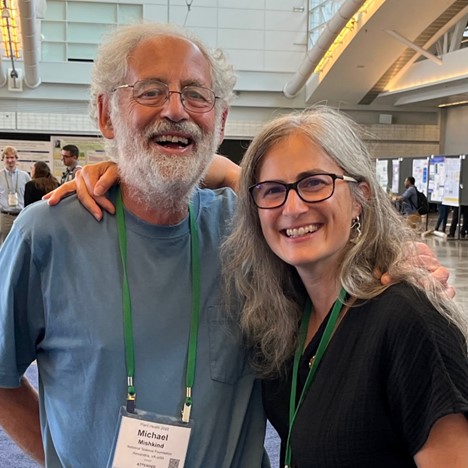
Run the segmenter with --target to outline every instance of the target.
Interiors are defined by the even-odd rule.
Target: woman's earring
[[[359,214],[353,221],[352,219],[352,224],[351,229],[353,234],[350,240],[353,244],[356,244],[359,240],[362,234],[361,227],[360,218]]]

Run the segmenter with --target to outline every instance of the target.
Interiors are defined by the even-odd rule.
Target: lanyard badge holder
[[[13,181],[13,175],[11,175],[12,180],[12,184],[11,187],[7,176],[7,172],[8,171],[4,170],[5,181],[6,181],[8,193],[8,197],[7,199],[9,208],[18,208],[19,204],[18,191],[18,173],[16,173],[16,187]]]
[[[119,189],[116,205],[119,243],[123,273],[122,289],[125,353],[127,372],[127,400],[126,407],[121,407],[119,421],[113,446],[108,463],[108,468],[134,468],[143,466],[153,468],[169,468],[174,467],[183,468],[194,423],[190,416],[193,403],[192,398],[192,388],[194,383],[196,362],[200,307],[200,266],[198,232],[192,207],[189,205],[189,213],[191,240],[192,274],[192,309],[186,373],[186,389],[180,417],[161,415],[136,409],[135,363],[131,301],[126,268],[127,249],[125,219],[121,193]]]

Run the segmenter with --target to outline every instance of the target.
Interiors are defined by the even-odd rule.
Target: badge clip
[[[187,423],[189,423],[192,404],[191,393],[191,387],[187,387],[186,392],[186,399],[183,408],[181,412],[182,420],[182,422]]]

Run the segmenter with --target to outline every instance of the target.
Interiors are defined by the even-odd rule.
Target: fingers
[[[104,196],[98,197],[93,197],[88,190],[87,184],[84,180],[83,175],[81,173],[77,173],[75,179],[77,191],[78,198],[85,208],[92,214],[95,219],[99,221],[102,219],[103,213],[102,208],[108,211],[113,214],[113,206]]]
[[[102,209],[114,215],[115,211],[115,206],[104,196],[108,189],[118,181],[118,170],[116,164],[108,161],[100,163],[85,166],[76,177],[77,185],[77,194],[80,201],[93,216],[98,220],[102,219],[103,214]]]
[[[49,193],[45,195],[42,199],[47,200],[49,205],[55,205],[59,203],[62,199],[76,192],[76,185],[74,179],[60,186],[56,189]]]
[[[388,273],[384,273],[380,278],[380,281],[382,285],[386,286],[392,283],[392,279],[390,275]]]
[[[119,179],[118,167],[115,163],[108,161],[89,168],[83,175],[89,190],[97,197],[100,197],[106,193],[114,184],[118,183]],[[95,168],[96,170],[90,171]]]

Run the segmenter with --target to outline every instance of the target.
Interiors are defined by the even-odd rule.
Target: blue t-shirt
[[[38,359],[41,424],[48,467],[99,468],[106,466],[117,426],[119,407],[125,404],[127,389],[122,313],[122,272],[115,217],[106,215],[101,223],[97,223],[73,196],[53,208],[42,202],[27,207],[19,217],[0,253],[2,280],[0,284],[0,387],[17,387],[21,376],[33,360]],[[220,191],[198,190],[193,199],[200,240],[201,275],[201,316],[191,418],[195,421],[186,461],[186,468],[261,467],[265,424],[259,385],[249,368],[234,317],[226,313],[220,293],[222,289],[220,274],[219,247],[234,209],[235,197],[232,191],[225,189]],[[188,217],[176,226],[151,225],[126,212],[128,255],[127,267],[133,310],[133,331],[135,346],[137,408],[178,418],[184,401],[186,360],[191,310],[191,276],[190,237]]]

